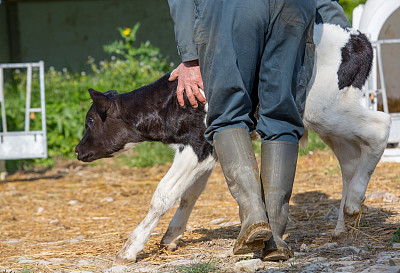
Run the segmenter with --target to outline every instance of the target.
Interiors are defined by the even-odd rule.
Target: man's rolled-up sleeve
[[[171,16],[174,22],[175,39],[177,43],[178,53],[181,58],[182,62],[184,62],[198,59],[197,50],[196,46],[194,42],[194,33],[195,9],[194,2],[190,0],[168,0]]]
[[[343,28],[350,28],[351,26],[350,22],[349,22],[343,9],[340,5],[338,0],[317,0],[317,5],[316,22],[317,24],[324,23],[335,24],[340,26]]]

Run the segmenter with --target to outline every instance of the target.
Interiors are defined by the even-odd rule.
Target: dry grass
[[[77,270],[97,271],[111,266],[113,258],[130,233],[146,215],[151,197],[159,181],[170,166],[160,166],[142,169],[123,167],[112,167],[107,160],[105,164],[94,166],[85,165],[74,162],[42,173],[18,173],[9,177],[5,183],[0,184],[0,266],[19,271],[26,265],[15,263],[23,257],[27,257],[31,260],[48,260],[52,258],[65,258],[65,260],[44,265],[30,264],[33,270],[39,269],[43,272]],[[297,250],[303,242],[310,247],[317,247],[331,241],[330,234],[336,225],[336,219],[323,218],[333,206],[339,207],[341,195],[341,177],[338,163],[331,152],[325,151],[301,157],[299,161],[295,184],[292,196],[287,241]],[[175,210],[168,212],[158,225],[145,249],[138,257],[140,263],[160,264],[179,259],[190,259],[198,252],[214,258],[222,249],[226,250],[230,248],[239,231],[238,225],[223,227],[211,224],[210,221],[217,218],[225,218],[232,222],[238,221],[237,206],[226,186],[221,170],[217,168],[213,173],[206,189],[197,203],[188,224],[190,228],[183,238],[179,249],[174,252],[168,252],[159,248],[159,243]],[[400,225],[399,202],[389,203],[378,200],[366,200],[364,209],[357,226],[353,227],[354,222],[347,222],[351,231],[343,244],[362,247],[368,245],[372,250],[390,248],[390,238]],[[367,193],[378,191],[386,191],[400,196],[400,164],[390,163],[379,164],[372,178]],[[78,264],[82,259],[97,261],[90,265]],[[340,255],[332,251],[320,254],[325,256]],[[237,259],[237,257],[229,257],[225,259]]]

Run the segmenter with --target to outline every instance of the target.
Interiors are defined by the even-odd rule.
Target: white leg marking
[[[339,161],[342,173],[342,196],[340,205],[338,218],[336,227],[333,233],[333,237],[339,237],[343,235],[347,230],[345,226],[344,211],[344,207],[349,185],[356,170],[359,160],[360,150],[358,146],[353,142],[348,141],[340,137],[331,136],[329,137],[325,137],[321,136],[325,143],[333,150]]]
[[[173,163],[170,169],[160,182],[152,198],[148,214],[135,230],[132,232],[127,241],[117,255],[115,263],[123,263],[127,261],[135,261],[138,253],[142,250],[149,239],[152,232],[161,218],[179,199],[188,188],[192,186],[195,181],[205,172],[213,169],[216,164],[215,158],[211,155],[206,159],[199,163],[196,155],[190,146],[186,146],[182,151],[177,150]]]
[[[167,231],[162,239],[161,244],[167,247],[168,251],[172,251],[176,249],[178,241],[183,235],[190,215],[197,200],[200,195],[204,190],[212,170],[204,171],[204,174],[197,179],[197,180],[183,195],[180,202],[180,205],[177,210],[170,223]]]
[[[365,198],[365,193],[372,174],[374,171],[386,147],[387,143],[390,125],[390,119],[388,115],[384,113],[365,110],[365,114],[364,119],[369,122],[366,123],[362,122],[357,129],[359,139],[358,144],[360,145],[361,153],[359,163],[355,174],[349,186],[345,204],[344,211],[347,215],[353,215],[358,214]]]

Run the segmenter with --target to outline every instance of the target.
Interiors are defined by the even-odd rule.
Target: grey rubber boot
[[[270,141],[262,144],[261,149],[261,178],[263,187],[266,209],[269,222],[273,235],[265,244],[262,255],[264,260],[274,261],[281,260],[286,260],[294,255],[282,237],[285,231],[289,212],[289,200],[291,196],[297,162],[298,152],[298,144],[280,141]]]
[[[242,128],[230,128],[217,133],[214,139],[214,146],[230,191],[232,195],[239,205],[239,215],[241,222],[241,229],[233,250],[234,254],[242,254],[261,250],[264,246],[264,242],[270,238],[272,233],[266,217],[264,205],[262,201],[262,197],[261,184],[259,178],[259,172],[257,163],[248,131]]]

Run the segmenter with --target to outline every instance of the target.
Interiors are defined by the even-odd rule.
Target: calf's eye
[[[94,120],[93,118],[88,118],[88,120],[87,120],[89,124],[91,124],[95,121]]]

